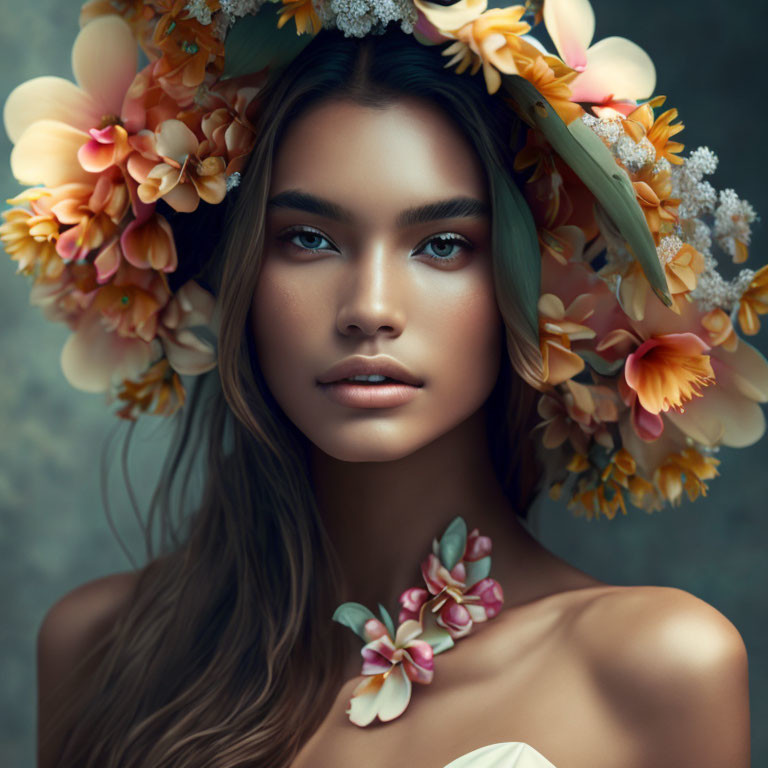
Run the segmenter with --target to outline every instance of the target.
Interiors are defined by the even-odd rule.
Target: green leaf
[[[464,562],[467,574],[466,587],[469,589],[483,579],[489,576],[491,567],[491,556],[487,556],[475,561]]]
[[[273,3],[266,3],[257,15],[248,15],[238,19],[227,35],[225,46],[225,66],[222,79],[232,78],[257,72],[267,67],[278,68],[290,62],[314,37],[312,33],[297,34],[295,22],[290,19],[281,29],[277,28],[278,17],[283,8],[281,4],[277,9]]]
[[[629,178],[597,135],[579,118],[566,125],[547,101],[530,82],[516,75],[502,75],[503,83],[529,124],[541,131],[554,150],[575,173],[594,195],[622,235],[641,266],[652,288],[661,301],[669,307],[672,303],[663,269],[657,254],[655,244]]]
[[[364,632],[364,624],[371,619],[376,619],[376,617],[367,607],[355,602],[346,602],[339,606],[333,614],[332,619],[337,622],[352,629],[364,642],[368,642]]]
[[[440,540],[439,546],[440,550],[440,559],[443,565],[450,571],[459,561],[465,552],[467,539],[467,527],[465,521],[461,516],[457,516],[448,526]]]
[[[379,602],[378,606],[381,617],[383,622],[387,629],[390,634],[391,638],[394,640],[396,634],[394,624],[392,619],[389,613],[385,607]]]
[[[599,354],[591,350],[575,350],[578,355],[594,370],[599,374],[605,376],[612,376],[617,374],[621,369],[625,362],[623,358],[618,359],[612,362],[607,361]]]
[[[454,641],[448,631],[440,627],[431,627],[424,630],[417,638],[426,642],[432,647],[434,656],[453,647]]]
[[[529,207],[521,192],[509,173],[494,163],[489,167],[490,185],[493,211],[492,232],[493,267],[497,301],[503,316],[524,325],[528,337],[538,344],[539,333],[538,302],[541,290],[541,258],[536,225]]]

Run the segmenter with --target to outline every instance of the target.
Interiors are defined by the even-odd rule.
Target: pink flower
[[[208,148],[208,142],[201,146],[195,133],[180,120],[170,119],[163,122],[154,132],[141,131],[132,145],[138,149],[142,141],[141,160],[134,156],[129,159],[128,171],[139,184],[138,196],[142,203],[153,203],[161,197],[176,211],[191,212],[197,209],[200,199],[213,204],[221,203],[226,193],[225,160],[217,156],[202,157],[203,150]]]
[[[402,607],[398,617],[399,621],[423,619],[423,613],[427,608],[434,614],[436,624],[447,630],[454,640],[463,637],[471,631],[473,623],[486,621],[497,614],[503,601],[503,595],[500,585],[494,580],[481,575],[471,582],[468,571],[490,556],[492,545],[489,537],[481,536],[477,528],[468,535],[462,557],[450,571],[443,564],[437,554],[431,552],[421,565],[421,571],[428,590],[412,588],[402,592],[399,601]]]
[[[591,45],[595,27],[594,13],[589,0],[546,0],[543,7],[543,20],[548,33],[566,65],[580,73],[570,84],[572,102],[600,104],[626,114],[634,109],[636,100],[650,97],[656,85],[656,71],[651,59],[645,51],[634,43],[622,37],[609,37]]]
[[[411,620],[401,623],[393,640],[382,622],[372,617],[364,624],[364,634],[368,641],[361,651],[363,662],[362,674],[367,677],[354,690],[347,712],[352,722],[361,727],[367,726],[377,717],[384,722],[394,719],[404,712],[410,700],[413,682],[428,684],[432,682],[434,670],[433,649],[427,642],[417,639],[422,631],[421,623]]]

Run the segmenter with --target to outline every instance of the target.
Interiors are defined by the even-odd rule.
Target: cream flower
[[[78,159],[78,150],[92,140],[89,129],[101,130],[118,123],[124,99],[136,74],[137,60],[137,46],[129,26],[117,16],[105,16],[96,19],[85,26],[78,35],[72,51],[72,64],[77,85],[60,77],[38,77],[23,83],[13,90],[6,101],[3,114],[6,131],[15,146],[11,155],[11,170],[20,183],[28,185],[41,184],[50,187],[72,182],[95,183],[96,176],[82,167]],[[99,134],[101,140],[119,142],[119,136]]]

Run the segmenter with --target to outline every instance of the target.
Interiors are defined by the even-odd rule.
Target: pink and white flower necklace
[[[448,526],[439,541],[433,539],[433,550],[421,564],[421,571],[427,588],[409,588],[401,594],[397,631],[386,608],[379,603],[380,620],[366,606],[353,602],[345,602],[334,611],[333,620],[351,628],[365,643],[361,651],[363,680],[354,690],[347,712],[352,723],[364,728],[377,718],[386,723],[400,716],[410,703],[412,683],[430,684],[434,673],[434,656],[453,647],[454,641],[467,635],[475,624],[496,617],[504,602],[500,584],[490,577],[492,543],[489,537],[481,536],[477,528],[468,534],[465,521],[459,515]]]

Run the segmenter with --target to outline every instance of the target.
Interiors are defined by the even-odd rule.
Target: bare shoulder
[[[38,634],[38,651],[47,663],[62,660],[70,661],[80,656],[85,648],[110,627],[120,610],[125,604],[134,590],[140,571],[126,571],[95,579],[78,586],[61,597],[50,607],[43,619]]]
[[[43,768],[55,765],[60,750],[63,731],[66,725],[57,715],[77,693],[80,664],[112,627],[119,613],[131,598],[141,571],[127,571],[113,574],[87,582],[66,593],[53,604],[44,616],[37,635],[38,745],[38,767]]]
[[[747,653],[742,637],[731,621],[713,606],[683,590],[671,587],[615,587],[598,591],[593,598],[584,602],[571,628],[577,645],[605,702],[627,729],[636,734],[641,755],[639,764],[687,766],[747,768],[749,764],[749,727]]]

